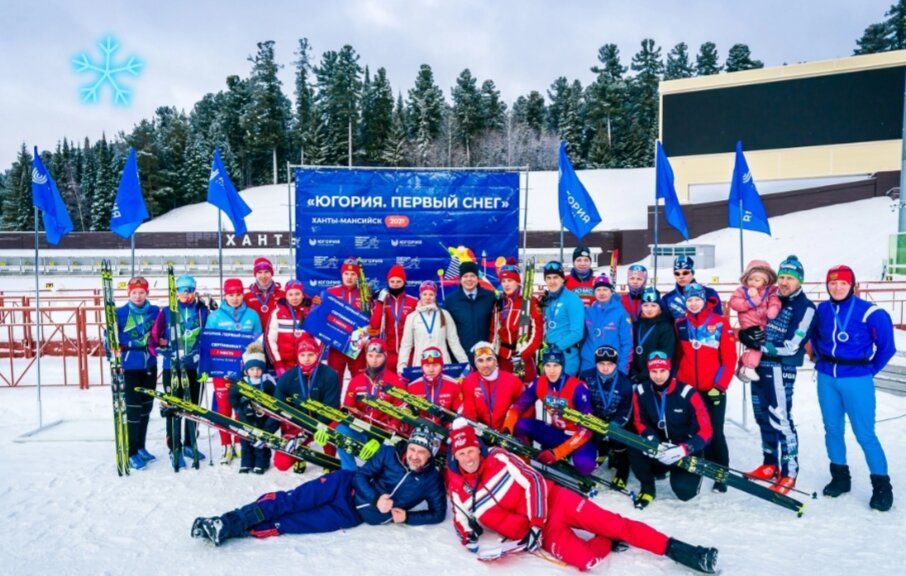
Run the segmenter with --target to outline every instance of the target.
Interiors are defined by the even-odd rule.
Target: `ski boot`
[[[302,474],[306,471],[307,465],[306,461],[302,460],[297,460],[293,465],[292,469],[294,473],[298,474]]]
[[[212,542],[215,546],[219,546],[229,537],[226,532],[225,525],[220,517],[213,517],[211,518],[198,518],[193,522],[192,535],[195,538],[204,538]]]
[[[185,445],[182,450],[183,454],[186,459],[193,459],[194,461],[195,451],[189,445]],[[200,461],[206,458],[204,454],[198,451],[198,460]]]
[[[851,478],[849,466],[830,463],[830,470],[832,478],[830,483],[825,486],[822,495],[835,498],[851,490]]]
[[[669,558],[680,564],[698,571],[709,574],[716,573],[718,550],[715,548],[709,548],[698,546],[694,546],[672,538],[670,537],[665,555]]]
[[[873,489],[872,495],[870,501],[870,506],[872,509],[884,512],[889,511],[892,506],[893,500],[892,487],[889,475],[876,475],[872,474],[870,477]]]
[[[221,465],[229,465],[236,456],[233,444],[228,444],[223,446],[223,450],[220,462]]]
[[[780,494],[786,495],[794,488],[797,480],[793,477],[784,476],[779,478],[777,482],[770,487],[771,490]]]
[[[744,473],[744,476],[749,479],[768,481],[772,481],[777,475],[778,471],[776,466],[772,464],[764,464],[751,471]]]
[[[644,509],[656,498],[656,491],[654,487],[642,487],[639,492],[634,498],[634,507],[640,510]]]
[[[723,482],[715,481],[712,487],[712,492],[717,493],[727,493],[727,485]]]
[[[156,457],[152,454],[148,452],[145,448],[140,448],[138,451],[138,456],[142,458],[146,463],[156,460]]]
[[[129,457],[129,465],[130,469],[137,470],[145,468],[148,464],[146,462],[140,455],[136,454]]]

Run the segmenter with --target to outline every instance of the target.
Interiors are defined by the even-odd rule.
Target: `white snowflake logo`
[[[78,74],[87,73],[96,73],[96,81],[80,89],[83,103],[92,104],[98,103],[100,90],[104,84],[109,84],[113,92],[113,103],[117,105],[129,105],[132,93],[117,82],[117,76],[127,73],[137,77],[144,65],[137,57],[131,56],[122,65],[116,65],[112,62],[115,52],[120,48],[117,42],[112,36],[108,36],[97,44],[103,54],[103,62],[96,64],[84,52],[72,60],[75,70]]]

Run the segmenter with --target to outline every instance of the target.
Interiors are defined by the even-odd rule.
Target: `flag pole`
[[[134,231],[130,238],[131,248],[131,277],[135,277],[136,273],[135,268],[135,233]]]
[[[740,274],[744,273],[744,251],[743,228],[743,200],[741,192],[739,195],[739,201],[738,214],[739,222],[740,254]]]
[[[654,278],[654,286],[657,291],[658,274],[659,230],[659,200],[656,196],[655,202],[654,219],[654,249],[653,256]]]
[[[218,250],[219,272],[219,287],[222,292],[223,289],[223,267],[222,244],[222,212],[218,207]]]
[[[38,208],[34,206],[35,240],[35,291],[36,297],[35,301],[36,305],[36,352],[37,386],[38,418],[38,429],[43,428],[43,418],[41,388],[42,381],[41,372],[41,323],[40,300],[39,273],[39,235]]]
[[[564,234],[564,228],[561,220],[560,235],[560,261],[563,265],[564,255],[564,241],[565,243]]]

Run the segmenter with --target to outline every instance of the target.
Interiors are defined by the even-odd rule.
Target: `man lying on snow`
[[[590,500],[543,478],[540,473],[510,453],[500,448],[487,449],[478,439],[474,430],[461,419],[455,422],[451,431],[448,486],[453,507],[453,521],[464,545],[472,552],[480,553],[478,538],[485,527],[512,541],[516,541],[530,553],[542,548],[558,559],[583,571],[594,567],[612,551],[619,551],[629,544],[659,555],[665,555],[683,565],[705,573],[715,573],[718,550],[694,546],[669,537],[644,523],[628,519],[603,509]],[[582,539],[574,530],[584,530],[593,534],[590,540]]]
[[[218,546],[226,539],[250,535],[261,538],[286,534],[324,533],[358,526],[364,522],[373,525],[392,523],[415,525],[436,524],[444,520],[446,512],[444,484],[439,471],[434,466],[433,460],[442,441],[424,426],[414,430],[406,443],[393,447],[385,445],[356,471],[338,470],[305,483],[290,491],[265,493],[254,502],[217,517],[200,517],[193,522],[192,538],[206,538]],[[427,510],[412,511],[423,502],[427,504]]]

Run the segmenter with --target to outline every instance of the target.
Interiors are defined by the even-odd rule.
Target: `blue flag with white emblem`
[[[674,173],[660,141],[656,141],[656,199],[663,199],[666,219],[669,224],[681,233],[685,240],[689,240],[687,225],[675,190]]]
[[[73,230],[73,224],[55,182],[43,163],[36,147],[35,146],[32,174],[32,183],[33,205],[41,210],[47,241],[53,245],[57,245],[64,236]]]
[[[580,240],[590,232],[596,225],[600,223],[601,219],[592,199],[584,186],[578,178],[566,154],[565,143],[561,140],[559,152],[559,214],[562,225]]]
[[[735,164],[731,184],[730,194],[728,202],[729,212],[729,227],[746,229],[771,235],[768,219],[750,171],[742,149],[742,142],[738,140],[736,147]]]
[[[211,172],[209,178],[209,184],[207,196],[207,202],[216,206],[224,212],[230,220],[237,236],[244,236],[247,232],[247,227],[244,220],[252,211],[240,196],[232,183],[220,157],[219,148],[215,149]]]
[[[110,230],[125,239],[130,239],[137,229],[149,216],[142,194],[135,152],[134,148],[130,148],[130,152],[124,167],[114,205],[111,213]]]

